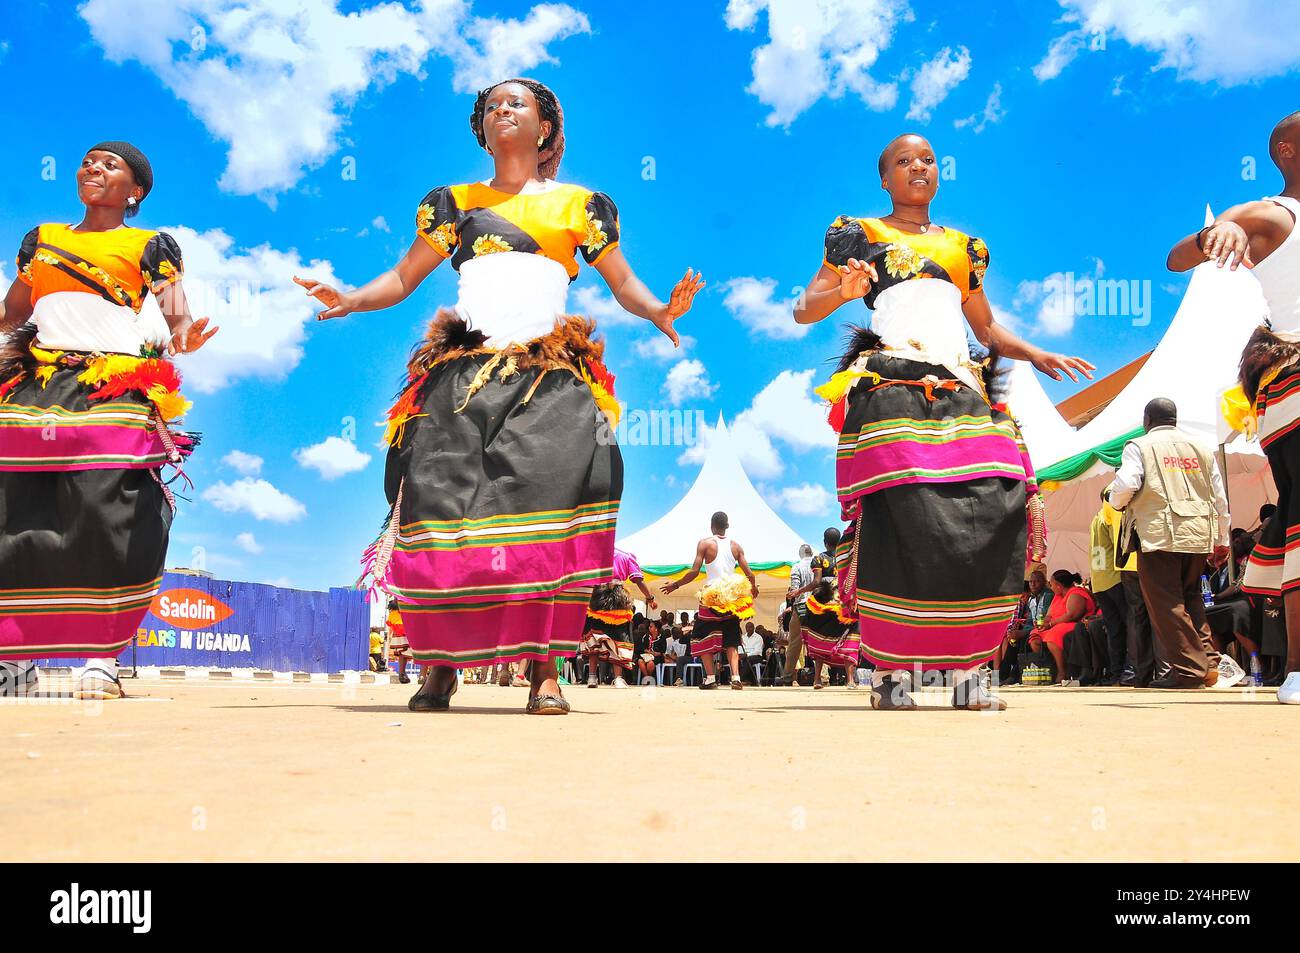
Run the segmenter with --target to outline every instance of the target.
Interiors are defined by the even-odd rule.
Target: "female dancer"
[[[624,585],[625,581],[638,585],[650,611],[657,608],[657,603],[644,581],[644,575],[634,555],[615,548],[613,562],[615,581],[595,587],[587,612],[579,653],[585,657],[587,666],[587,688],[598,688],[600,662],[607,662],[618,671],[612,683],[614,688],[629,688],[623,674],[633,667],[634,647],[632,629],[633,603]]]
[[[856,673],[861,647],[858,621],[854,614],[844,610],[837,595],[835,577],[828,575],[820,580],[808,597],[806,603],[806,617],[803,624],[803,639],[805,647],[814,660],[814,689],[819,690],[825,687],[822,677],[823,666],[843,666],[847,676],[847,688],[857,690]]]
[[[1091,592],[1082,585],[1082,577],[1067,570],[1058,570],[1052,574],[1049,584],[1054,595],[1045,622],[1037,626],[1028,634],[1028,643],[1031,650],[1037,653],[1045,644],[1057,668],[1057,683],[1065,682],[1067,676],[1064,645],[1066,636],[1074,629],[1077,623],[1097,612],[1096,602]]]
[[[179,393],[180,377],[166,356],[197,351],[217,330],[192,319],[181,284],[181,250],[168,234],[125,226],[152,189],[153,172],[144,154],[126,142],[103,142],[88,150],[75,177],[85,211],[77,225],[43,224],[26,234],[17,257],[18,274],[0,308],[0,335],[13,333],[0,351],[0,660],[0,694],[24,694],[36,689],[35,658],[84,656],[90,660],[78,679],[77,698],[120,698],[116,658],[130,640],[160,585],[175,502],[159,474],[165,464],[178,468],[196,440],[169,427],[190,405]],[[147,293],[156,297],[169,329],[150,327],[140,311]]]
[[[392,510],[387,530],[366,556],[377,584],[390,587],[400,602],[415,660],[436,666],[409,704],[414,711],[446,710],[456,686],[455,668],[515,660],[532,659],[528,713],[563,714],[569,710],[558,685],[555,658],[575,655],[593,586],[613,580],[613,540],[622,482],[622,459],[612,435],[617,413],[612,377],[602,365],[603,342],[593,338],[594,322],[565,313],[568,286],[578,273],[577,253],[599,272],[620,305],[679,343],[672,323],[688,310],[703,280],[689,269],[663,304],[638,280],[619,249],[619,221],[614,203],[602,193],[554,181],[564,149],[563,113],[553,91],[536,81],[515,78],[481,91],[470,116],[470,129],[495,163],[491,180],[433,189],[417,208],[417,238],[397,265],[355,292],[341,292],[312,280],[294,279],[325,306],[321,320],[390,307],[405,299],[446,258],[460,276],[456,309],[440,310],[408,364],[408,383],[390,414],[386,491]]]
[[[850,548],[839,591],[856,600],[864,654],[877,665],[871,702],[875,708],[913,708],[900,676],[910,668],[957,671],[953,705],[976,710],[1006,707],[982,689],[976,672],[999,645],[1023,588],[1027,500],[1038,498],[1032,471],[1013,419],[987,392],[985,376],[971,358],[964,325],[994,354],[1027,360],[1052,377],[1092,370],[1088,361],[1042,352],[996,323],[981,287],[989,256],[983,241],[931,222],[930,206],[938,187],[936,160],[930,144],[920,136],[904,135],[890,143],[878,159],[881,186],[891,195],[892,213],[882,218],[837,217],[826,234],[824,262],[793,313],[797,323],[819,322],[847,301],[862,298],[873,311],[870,330],[858,328],[835,376],[818,393],[832,402],[831,424],[840,433],[836,480]],[[869,558],[857,545],[862,533],[885,558]]]

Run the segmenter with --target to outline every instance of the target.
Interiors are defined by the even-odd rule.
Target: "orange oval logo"
[[[234,614],[231,608],[211,595],[194,589],[181,588],[161,591],[154,599],[150,607],[151,614],[170,624],[184,629],[200,629],[215,625]]]

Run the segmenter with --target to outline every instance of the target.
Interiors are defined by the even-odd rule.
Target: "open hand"
[[[1095,366],[1081,358],[1045,352],[1041,352],[1039,356],[1032,360],[1033,367],[1055,380],[1062,381],[1062,371],[1074,382],[1078,382],[1076,372],[1089,380],[1094,380],[1091,371],[1095,370]]]
[[[192,353],[200,348],[217,333],[219,327],[215,326],[206,331],[209,319],[205,317],[194,321],[188,321],[175,329],[168,344],[167,351],[169,355],[185,354]]]
[[[840,291],[843,299],[850,300],[864,297],[870,289],[870,285],[878,280],[878,275],[874,265],[851,257],[846,264],[837,269],[840,275]]]
[[[345,316],[350,313],[352,309],[347,303],[345,295],[328,285],[318,282],[313,279],[305,279],[294,276],[292,280],[306,289],[307,294],[315,298],[325,306],[325,310],[318,312],[317,319],[322,320]]]
[[[702,276],[689,267],[683,278],[674,286],[668,303],[661,312],[651,319],[654,326],[672,340],[675,347],[680,346],[680,339],[673,326],[674,321],[690,310],[696,293],[706,285]]]
[[[1206,261],[1214,261],[1221,269],[1226,263],[1233,272],[1243,263],[1248,269],[1255,267],[1250,255],[1248,235],[1239,224],[1229,221],[1217,223],[1204,232],[1202,244]]]

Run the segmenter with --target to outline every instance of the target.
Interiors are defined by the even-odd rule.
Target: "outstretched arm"
[[[699,576],[704,560],[704,551],[705,541],[701,540],[697,545],[697,549],[693,566],[680,578],[673,582],[666,583],[661,590],[664,594],[669,594],[682,586],[689,583]]]
[[[793,314],[797,324],[811,324],[823,320],[847,301],[858,299],[866,295],[872,282],[877,281],[877,273],[874,265],[851,257],[846,264],[837,269],[823,264],[796,303]]]
[[[1093,379],[1091,372],[1096,367],[1082,358],[1047,352],[1025,341],[996,321],[987,298],[982,289],[971,293],[963,307],[963,311],[974,334],[981,344],[1007,358],[1028,361],[1036,368],[1056,380],[1062,380],[1062,371],[1077,383],[1076,372],[1089,380]]]
[[[647,603],[648,608],[653,609],[657,608],[657,603],[653,594],[646,584],[643,577],[637,577],[632,580],[641,592]]]
[[[1242,265],[1251,268],[1266,257],[1284,241],[1295,223],[1287,210],[1271,201],[1254,201],[1232,207],[1217,216],[1214,223],[1180,240],[1169,252],[1166,265],[1171,271],[1184,272],[1207,261],[1215,261],[1218,267],[1228,264],[1231,271]]]
[[[216,327],[207,330],[208,318],[193,319],[181,281],[177,280],[162,287],[155,294],[161,311],[172,334],[167,350],[171,355],[191,353],[202,347],[220,329]]]
[[[668,303],[661,302],[634,273],[619,247],[614,248],[600,258],[594,267],[605,281],[616,300],[625,311],[648,320],[678,346],[681,342],[672,324],[690,309],[695,295],[705,284],[702,276],[689,268],[673,289]]]
[[[316,315],[318,320],[326,320],[357,312],[382,310],[404,301],[433,270],[445,260],[424,239],[417,237],[397,264],[362,287],[349,292],[342,292],[313,279],[294,276],[293,280],[326,307]]]

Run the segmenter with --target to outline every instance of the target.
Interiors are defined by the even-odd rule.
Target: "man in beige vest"
[[[1230,520],[1221,476],[1213,454],[1177,428],[1177,410],[1172,401],[1159,397],[1146,404],[1142,436],[1126,444],[1118,474],[1108,490],[1110,504],[1124,512],[1121,540],[1135,533],[1140,544],[1138,574],[1161,659],[1171,667],[1168,675],[1150,683],[1152,688],[1194,689],[1214,683],[1218,660],[1212,646],[1200,584],[1210,554],[1227,549]]]

